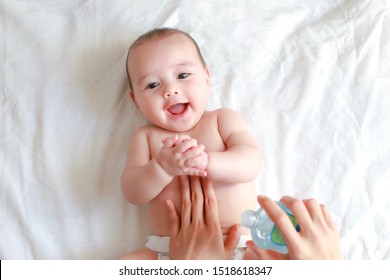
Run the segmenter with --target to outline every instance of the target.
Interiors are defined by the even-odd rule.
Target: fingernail
[[[258,199],[263,199],[267,197],[264,195],[258,195]]]
[[[246,241],[247,250],[249,250],[253,251],[254,242],[251,240],[247,240],[249,241]]]
[[[166,207],[167,205],[169,207],[171,205],[171,201],[169,200],[165,200]]]

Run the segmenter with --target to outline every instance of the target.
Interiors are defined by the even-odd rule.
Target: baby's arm
[[[217,111],[218,117],[218,128],[221,136],[226,146],[226,151],[222,152],[208,152],[208,165],[206,170],[209,178],[213,181],[217,181],[229,183],[238,183],[247,182],[253,180],[257,177],[260,168],[261,158],[260,149],[254,138],[250,133],[245,120],[236,112],[230,109],[220,109]]]
[[[140,128],[134,135],[128,145],[128,156],[126,165],[121,178],[121,184],[122,190],[126,198],[130,203],[137,204],[143,204],[148,202],[155,198],[172,180],[174,176],[183,175],[188,175],[205,176],[207,171],[198,168],[197,166],[200,162],[204,162],[204,156],[208,157],[204,152],[204,145],[197,145],[196,140],[186,136],[176,136],[163,139],[163,145],[156,156],[152,156],[150,149],[151,144],[148,138],[147,128]]]
[[[160,193],[167,184],[171,181],[173,177],[165,172],[165,170],[161,167],[156,158],[152,158],[151,156],[150,145],[145,127],[137,130],[131,139],[128,146],[128,152],[127,161],[121,177],[121,186],[123,194],[130,203],[137,204],[143,204],[149,202]]]

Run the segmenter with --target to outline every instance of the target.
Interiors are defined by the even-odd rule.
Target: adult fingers
[[[191,220],[191,202],[190,185],[188,176],[179,176],[179,180],[181,192],[181,227],[190,225]]]
[[[190,176],[191,201],[192,218],[192,222],[196,221],[197,222],[203,222],[204,210],[204,197],[200,177],[194,176]]]
[[[265,196],[258,196],[258,201],[262,208],[263,208],[274,223],[281,233],[283,237],[286,242],[287,247],[289,247],[289,244],[293,244],[297,237],[297,233],[294,227],[286,213],[277,205],[275,201]]]
[[[240,237],[239,225],[235,225],[231,227],[229,231],[226,239],[224,243],[225,253],[228,258],[233,256],[234,251],[239,243]]]
[[[318,223],[324,225],[326,224],[322,210],[320,205],[315,199],[312,198],[308,199],[302,200],[313,222]]]
[[[324,219],[327,225],[333,229],[336,229],[336,226],[331,216],[331,214],[326,205],[321,204],[320,206],[324,217]]]
[[[217,223],[219,226],[219,220],[218,205],[217,200],[212,183],[207,179],[206,178],[202,180],[203,185],[203,190],[205,202],[204,201],[205,209],[205,218],[207,223],[209,224],[213,224]]]
[[[260,249],[256,247],[256,246],[253,241],[247,241],[246,243],[247,247],[244,254],[244,259],[247,260],[258,260],[262,259]]]
[[[180,219],[179,214],[178,214],[173,202],[170,200],[166,200],[166,206],[168,214],[170,225],[171,236],[174,236],[178,234],[180,230]]]
[[[300,230],[304,233],[309,229],[312,227],[313,222],[311,217],[303,201],[289,196],[284,196],[281,200],[294,215],[296,220],[300,227]]]
[[[247,260],[282,260],[287,259],[287,255],[285,255],[279,252],[272,250],[264,250],[257,247],[253,241],[247,241],[246,246],[247,244],[247,248],[244,257]]]

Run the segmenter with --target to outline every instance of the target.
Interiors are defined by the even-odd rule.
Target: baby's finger
[[[201,170],[205,170],[207,169],[208,161],[208,154],[204,152],[198,156],[194,159],[195,161],[193,167]]]
[[[206,171],[201,169],[195,168],[189,167],[191,168],[185,168],[184,170],[184,174],[190,176],[206,177],[207,176],[207,172]]]
[[[177,144],[181,143],[189,139],[191,139],[191,137],[187,135],[179,135],[177,140],[176,143]]]
[[[195,140],[193,137],[175,145],[175,153],[183,153],[189,149],[198,146],[196,138]]]
[[[206,162],[207,164],[207,154],[204,152],[197,153],[197,151],[195,151],[194,154],[189,154],[192,156],[187,158],[184,161],[184,166],[189,167],[194,167],[199,168],[199,166],[200,164]],[[202,168],[200,169],[204,169],[206,168]],[[185,155],[187,155],[186,153]]]
[[[168,137],[164,138],[162,141],[164,147],[166,148],[170,148],[174,147],[177,141],[178,137],[178,135],[174,135],[176,136]]]
[[[193,147],[187,150],[183,153],[183,157],[188,160],[196,157],[200,155],[204,152],[205,146],[203,145],[199,145],[195,147]],[[187,165],[190,166],[192,165]]]

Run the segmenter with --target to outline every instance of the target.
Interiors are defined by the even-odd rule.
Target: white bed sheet
[[[125,71],[125,60],[128,47],[137,36],[154,27],[166,26],[180,28],[191,33],[198,42],[211,69],[213,88],[209,108],[230,107],[242,113],[263,150],[264,158],[263,167],[256,182],[258,191],[277,199],[286,194],[302,198],[313,197],[329,206],[339,229],[343,254],[346,259],[390,259],[390,28],[389,1],[346,1],[253,1],[170,1],[166,0],[130,1],[121,0],[109,1],[0,0],[0,173],[0,259],[111,259],[142,247],[149,229],[145,222],[145,207],[132,206],[121,195],[119,180],[126,157],[127,141],[134,130],[145,122],[130,101]]]

